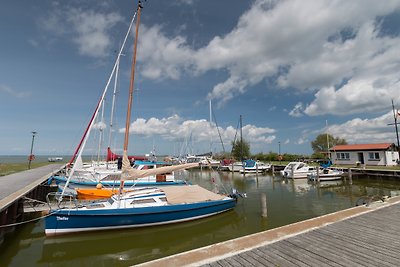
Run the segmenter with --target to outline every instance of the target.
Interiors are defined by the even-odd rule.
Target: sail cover
[[[165,186],[160,189],[165,193],[168,203],[173,204],[196,203],[196,202],[211,201],[220,200],[226,197],[223,195],[217,194],[210,191],[197,185],[186,185],[184,186]]]
[[[191,168],[199,166],[199,163],[193,163],[174,165],[170,166],[158,167],[153,169],[139,170],[131,167],[126,151],[123,155],[122,166],[122,173],[121,180],[132,180],[145,177],[154,175],[161,174],[169,173],[173,171]]]

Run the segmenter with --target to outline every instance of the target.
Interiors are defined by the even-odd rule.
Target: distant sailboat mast
[[[330,158],[329,155],[329,149],[330,147],[329,140],[328,127],[328,123],[326,119],[326,131],[327,145],[327,154],[328,158]]]
[[[210,132],[210,150],[209,150],[212,154],[212,144],[213,140],[212,136],[212,132],[211,130],[213,126],[212,123],[212,107],[211,98],[209,101],[209,116]]]

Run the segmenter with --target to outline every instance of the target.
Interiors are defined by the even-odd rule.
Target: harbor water
[[[234,188],[247,194],[247,198],[239,199],[235,209],[218,215],[195,221],[162,226],[121,230],[74,234],[57,237],[45,237],[44,232],[44,219],[18,226],[14,233],[6,235],[4,243],[0,246],[0,266],[129,266],[220,242],[304,220],[356,206],[357,200],[364,196],[389,196],[398,195],[400,191],[400,181],[395,179],[370,178],[359,176],[354,176],[351,181],[347,179],[332,182],[310,183],[305,179],[290,180],[284,179],[279,175],[242,175],[237,173],[221,172],[206,170],[181,171],[178,178],[184,178],[193,184],[198,184],[210,190],[230,191]]]

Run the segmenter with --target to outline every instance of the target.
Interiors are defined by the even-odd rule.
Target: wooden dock
[[[18,199],[27,194],[39,185],[45,181],[52,175],[60,170],[64,165],[62,164],[49,164],[41,167],[0,177],[0,211],[5,208],[17,199]]]
[[[386,201],[375,202],[368,206],[361,206],[289,225],[201,248],[145,263],[137,266],[205,266],[209,267],[220,266],[400,266],[400,197],[393,197]]]
[[[13,231],[15,227],[3,227],[6,225],[11,225],[22,220],[24,209],[23,211],[24,197],[26,196],[32,198],[37,198],[44,195],[46,192],[46,188],[42,184],[46,182],[49,177],[63,168],[64,164],[51,164],[41,167],[5,176],[0,176],[0,243],[2,243],[4,234]]]

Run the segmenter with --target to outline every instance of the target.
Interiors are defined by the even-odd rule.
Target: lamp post
[[[28,158],[29,162],[28,167],[29,170],[31,166],[31,161],[34,160],[33,149],[35,135],[38,133],[35,131],[30,132],[32,133],[32,140],[30,154]]]
[[[279,164],[281,164],[282,157],[281,154],[281,143],[279,140],[278,145],[278,154]]]

